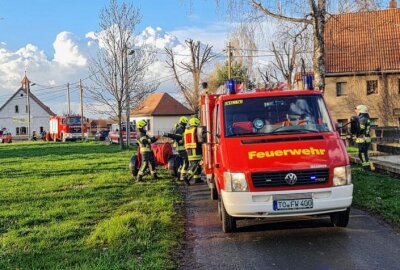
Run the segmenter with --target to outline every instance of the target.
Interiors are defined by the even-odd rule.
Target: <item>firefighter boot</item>
[[[138,174],[136,178],[137,183],[138,182],[141,182],[143,180],[143,176]]]
[[[151,172],[152,179],[154,180],[158,180],[159,178],[157,174],[155,173],[157,172]]]
[[[190,180],[187,175],[184,175],[183,178],[183,180],[187,186],[190,186]]]

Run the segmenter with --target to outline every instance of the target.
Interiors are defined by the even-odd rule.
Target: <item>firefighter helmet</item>
[[[360,111],[358,112],[361,113],[368,113],[368,109],[366,105],[358,105],[356,108],[356,110]]]
[[[179,123],[182,124],[186,125],[188,122],[188,118],[184,116],[181,116],[179,119]]]
[[[142,128],[146,126],[147,126],[147,122],[144,120],[140,120],[137,122],[137,126],[138,128]]]
[[[189,122],[190,126],[198,126],[200,124],[200,120],[196,117],[192,117],[194,118],[191,118]]]

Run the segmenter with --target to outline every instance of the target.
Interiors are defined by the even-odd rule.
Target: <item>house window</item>
[[[20,128],[18,126],[16,129],[16,135],[20,135]]]
[[[15,113],[19,113],[19,106],[17,105],[15,105]]]
[[[398,79],[398,94],[400,94],[400,79]]]
[[[375,127],[379,125],[377,124],[378,122],[378,118],[370,118],[370,125]]]
[[[18,135],[26,135],[27,133],[27,128],[25,127],[20,127],[20,134]]]
[[[147,130],[150,131],[151,129],[151,124],[149,123],[151,123],[150,119],[146,119],[147,125]]]
[[[346,90],[346,82],[337,82],[336,85],[336,96],[341,96],[346,95],[345,88]]]
[[[348,130],[346,125],[348,124],[348,120],[346,119],[338,119],[337,122],[338,122],[338,126],[340,135],[347,135],[348,132],[346,131]]]
[[[378,94],[378,81],[376,80],[368,80],[367,83],[367,95],[376,94]]]

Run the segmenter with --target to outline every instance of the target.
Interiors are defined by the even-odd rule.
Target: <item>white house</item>
[[[181,116],[185,116],[189,117],[195,113],[190,110],[183,105],[167,93],[156,93],[149,96],[138,109],[131,111],[131,122],[135,122],[142,119],[146,120],[148,123],[147,129],[151,134],[155,135],[159,135],[163,132],[170,132]]]
[[[21,82],[22,86],[0,107],[0,129],[4,128],[10,131],[14,137],[24,139],[28,137],[28,113],[27,88],[29,81],[26,75]],[[31,133],[34,131],[41,133],[49,128],[49,117],[54,114],[49,107],[44,104],[34,95],[30,91],[30,103]]]

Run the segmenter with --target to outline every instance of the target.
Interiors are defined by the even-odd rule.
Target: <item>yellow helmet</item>
[[[196,117],[192,117],[194,118],[191,118],[189,122],[190,126],[198,126],[200,124],[200,120]]]
[[[367,106],[363,105],[358,105],[356,108],[357,111],[358,109],[359,113],[368,113],[368,109]]]
[[[184,124],[186,125],[188,122],[188,118],[185,116],[181,116],[179,119],[179,123]]]
[[[144,120],[140,120],[137,122],[137,126],[138,128],[142,128],[146,126],[147,126],[147,122]]]

